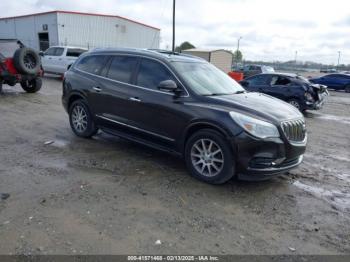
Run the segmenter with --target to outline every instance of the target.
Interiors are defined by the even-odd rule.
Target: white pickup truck
[[[45,73],[59,74],[60,75],[64,74],[80,55],[89,50],[82,48],[78,47],[64,46],[54,46],[49,48],[44,52],[40,52],[42,65],[43,69]]]

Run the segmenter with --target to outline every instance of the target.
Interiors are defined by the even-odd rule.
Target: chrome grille
[[[304,141],[306,135],[306,131],[305,124],[304,120],[300,119],[301,120],[294,120],[283,122],[281,125],[284,133],[288,140],[294,142],[299,142]]]

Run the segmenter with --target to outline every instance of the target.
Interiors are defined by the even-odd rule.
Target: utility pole
[[[297,59],[298,51],[295,51],[295,66],[297,63]]]
[[[172,47],[172,52],[175,52],[175,14],[176,0],[173,0],[173,32]]]
[[[236,58],[236,69],[238,69],[238,61],[239,51],[240,45],[240,41],[242,38],[242,37],[241,35],[238,39],[237,45]]]
[[[340,59],[341,55],[341,51],[338,51],[338,59],[337,68],[339,71]]]

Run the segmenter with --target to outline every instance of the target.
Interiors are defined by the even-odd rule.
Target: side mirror
[[[244,80],[239,83],[244,87],[248,87],[249,86],[249,82],[248,81],[244,81]]]
[[[172,80],[166,80],[161,82],[160,82],[158,86],[158,88],[159,90],[168,92],[172,92],[176,93],[178,90],[177,84]]]
[[[40,56],[44,56],[44,52],[42,51],[40,51],[39,54]]]

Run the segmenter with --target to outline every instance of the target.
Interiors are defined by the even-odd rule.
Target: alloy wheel
[[[300,106],[298,102],[293,100],[292,100],[288,102],[290,103],[289,104],[293,106],[298,109],[300,109]]]
[[[208,139],[200,139],[196,141],[193,145],[191,149],[191,159],[193,167],[202,175],[207,177],[211,177],[215,176],[221,172],[223,168],[224,164],[224,155],[222,150],[219,145],[212,140],[207,138]]]
[[[72,115],[72,121],[74,128],[77,132],[82,133],[87,129],[88,123],[88,116],[86,111],[82,106],[78,105],[77,105],[73,108]]]

